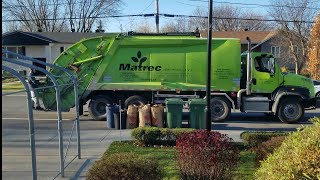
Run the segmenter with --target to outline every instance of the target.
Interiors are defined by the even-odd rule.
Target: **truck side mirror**
[[[274,76],[275,72],[275,62],[274,58],[270,58],[270,75],[273,76]]]

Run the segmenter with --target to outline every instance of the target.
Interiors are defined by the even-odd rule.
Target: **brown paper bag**
[[[139,110],[139,127],[151,126],[151,112],[150,114],[151,109],[150,104],[145,104],[147,105],[140,106],[138,112]]]
[[[126,125],[127,129],[131,129],[139,127],[138,126],[138,106],[134,105],[129,105],[128,107],[126,121]]]
[[[156,126],[160,128],[163,128],[163,119],[164,107],[161,105],[153,105],[151,108],[151,120],[152,118],[151,122],[152,126]]]

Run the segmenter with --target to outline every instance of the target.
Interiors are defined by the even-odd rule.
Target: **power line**
[[[146,10],[153,4],[154,0],[151,0],[149,5],[142,11],[140,12],[142,13]]]
[[[298,6],[281,5],[276,5],[264,4],[248,3],[241,3],[233,2],[217,1],[213,1],[214,3],[223,4],[241,5],[249,6],[253,6],[268,7],[278,7],[295,8],[300,8],[311,9],[320,10],[320,8],[307,7],[301,6],[300,7]],[[201,0],[190,0],[188,1],[199,2],[206,2],[206,3],[209,1]],[[190,5],[192,4],[181,3],[183,2],[175,1],[182,4]],[[317,1],[312,1],[315,2]],[[196,6],[195,4],[194,6]],[[205,7],[207,7],[206,5]]]
[[[213,16],[213,19],[235,20],[239,20],[254,21],[259,21],[276,22],[287,22],[294,23],[298,22],[305,23],[316,23],[313,21],[303,21],[288,20],[272,19],[266,19],[250,18],[241,18],[225,17],[219,17]],[[196,18],[202,18],[206,19],[209,17],[205,16],[201,16],[189,15],[182,15],[166,14],[158,14],[165,17],[179,17]]]
[[[223,17],[215,17],[214,15],[213,19],[232,20],[237,20],[256,21],[276,22],[285,22],[294,23],[298,22],[303,23],[316,23],[313,21],[303,21],[305,20],[300,21],[290,20],[270,19],[266,19],[250,18],[243,18]],[[101,16],[97,16],[85,17],[89,19],[92,18],[100,19],[98,18],[113,18],[132,17],[152,17],[156,15],[153,13],[151,14],[143,14],[123,15],[119,15]],[[188,15],[170,14],[165,14],[161,13],[163,14],[159,14],[159,16],[166,17],[174,18],[175,17],[196,18],[202,18],[206,19],[209,17],[205,16]],[[16,20],[18,19],[10,19],[8,20],[4,20],[1,22],[17,22],[15,21],[21,22],[30,21],[34,21],[34,19]],[[37,19],[40,20],[48,20],[46,21],[55,20],[65,20],[66,18],[47,18],[43,19]],[[69,20],[70,19],[82,19],[84,18],[79,18],[73,17],[75,18],[67,18]]]
[[[102,16],[93,16],[85,17],[85,18],[86,19],[90,19],[95,18],[95,19],[104,18],[113,18],[130,17],[147,17],[154,16],[153,12],[152,14],[141,14],[125,15],[118,15]],[[71,20],[84,19],[82,18],[72,17],[74,18],[46,18],[38,19],[36,20],[41,20],[45,21],[45,20],[49,21],[56,20],[67,20],[65,19]],[[36,19],[28,19],[20,20],[14,19],[10,19],[8,20],[2,20],[2,22],[15,22],[17,21],[22,22],[33,21]]]

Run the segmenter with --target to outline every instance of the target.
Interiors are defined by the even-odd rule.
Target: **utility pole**
[[[207,74],[206,99],[206,122],[207,130],[210,131],[211,131],[211,109],[210,105],[211,97],[211,61],[212,43],[212,0],[208,0],[209,11],[208,20],[208,34],[207,57]]]
[[[156,0],[155,4],[156,6],[156,12],[155,16],[156,26],[156,33],[159,33],[159,11],[158,0]]]

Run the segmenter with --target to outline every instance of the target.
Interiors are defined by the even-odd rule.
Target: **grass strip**
[[[135,153],[142,156],[153,157],[159,160],[160,165],[164,168],[164,179],[171,180],[171,179],[176,180],[180,179],[179,172],[176,166],[175,160],[175,156],[177,152],[174,147],[141,147],[134,144],[134,141],[124,141],[120,142],[115,140],[109,147],[104,154],[104,157],[114,153],[124,153],[128,152]],[[248,151],[244,150],[243,143],[234,143],[239,148],[240,152],[240,158],[238,166],[236,170],[234,179],[245,179],[247,180],[254,179],[254,173],[256,169],[255,164],[255,153]]]

